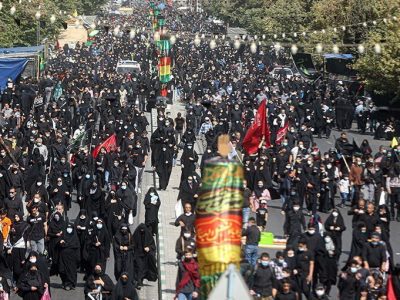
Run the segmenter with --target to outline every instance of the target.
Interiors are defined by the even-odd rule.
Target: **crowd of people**
[[[172,47],[173,77],[169,85],[169,96],[179,99],[185,106],[185,114],[172,115],[156,98],[161,86],[157,77],[156,51],[150,30],[132,35],[124,29],[125,24],[150,25],[146,7],[138,6],[132,16],[106,16],[101,22],[106,25],[90,46],[78,44],[73,49],[67,45],[55,50],[40,80],[20,77],[17,83],[10,80],[1,94],[0,205],[1,243],[0,294],[15,292],[24,299],[40,299],[46,291],[50,293],[50,276],[60,276],[64,290],[76,289],[78,271],[84,274],[86,299],[95,299],[101,294],[103,299],[138,299],[137,290],[143,286],[143,280],[157,281],[156,246],[155,239],[158,229],[158,211],[162,203],[157,190],[167,190],[173,167],[181,170],[175,226],[181,228],[176,243],[177,273],[176,298],[180,300],[197,299],[200,291],[200,276],[196,259],[195,210],[201,187],[201,176],[207,159],[218,156],[217,136],[228,133],[232,148],[228,158],[241,162],[245,171],[243,214],[243,252],[241,271],[254,299],[327,299],[337,285],[339,299],[386,299],[389,273],[398,299],[400,297],[400,268],[394,259],[390,237],[390,223],[400,221],[400,145],[392,148],[382,146],[375,154],[366,139],[359,145],[349,140],[345,131],[341,133],[332,149],[322,153],[318,145],[322,137],[330,138],[332,129],[347,130],[355,120],[361,133],[373,131],[376,138],[391,138],[397,134],[395,120],[378,121],[374,105],[369,98],[353,93],[345,82],[319,80],[315,82],[298,77],[273,77],[268,73],[282,58],[268,47],[260,45],[255,53],[245,41],[238,48],[227,40],[212,48],[206,38],[198,46],[190,35],[196,27],[198,32],[215,32],[207,18],[190,12],[183,13],[169,8],[164,12],[173,29],[184,34]],[[281,200],[282,227],[287,240],[285,249],[272,256],[259,248],[261,234],[268,229],[269,203]],[[242,146],[243,139],[262,100],[267,100],[271,147],[261,140],[257,154],[248,155]],[[147,160],[159,177],[159,184],[142,194],[141,180]],[[142,66],[139,74],[118,74],[115,67],[120,59],[133,59]],[[149,137],[147,113],[157,107],[157,128]],[[342,233],[353,232],[350,255],[342,254]],[[114,258],[114,281],[105,271],[112,247]],[[95,149],[114,133],[116,138],[115,147]],[[135,225],[142,199],[145,210],[144,222]],[[343,214],[352,215],[352,224],[345,224]],[[282,140],[276,135],[285,126],[287,130]],[[79,214],[71,215],[71,208],[79,204]]]

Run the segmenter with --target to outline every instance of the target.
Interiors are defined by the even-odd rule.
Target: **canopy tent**
[[[25,58],[0,58],[0,89],[1,91],[5,89],[7,84],[7,81],[10,77],[14,82],[18,76],[22,73],[29,59]]]
[[[7,57],[20,55],[27,54],[36,54],[44,50],[44,46],[42,45],[38,46],[26,47],[3,48],[0,48],[0,57]]]
[[[326,59],[352,59],[354,58],[352,54],[337,54],[327,53],[322,56]]]
[[[325,68],[328,73],[333,74],[340,75],[348,77],[353,77],[357,76],[357,75],[356,71],[352,68],[352,65],[354,57],[352,54],[325,54],[323,55],[325,62]]]

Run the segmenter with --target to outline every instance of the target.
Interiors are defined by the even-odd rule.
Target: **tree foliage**
[[[277,41],[286,44],[296,43],[302,51],[315,53],[317,43],[323,44],[323,52],[331,52],[333,44],[338,45],[342,53],[357,53],[357,44],[364,44],[366,51],[360,58],[355,66],[358,70],[367,87],[379,92],[400,93],[400,62],[399,58],[400,36],[399,21],[392,21],[391,16],[400,14],[400,0],[394,0],[293,0],[289,2],[285,0],[231,0],[227,1],[213,0],[207,0],[206,11],[226,21],[231,25],[242,27],[252,34],[266,34],[268,41]],[[376,43],[383,44],[382,55],[376,55],[373,50]],[[304,36],[300,33],[304,31],[308,33]],[[341,26],[347,26],[343,32]],[[294,32],[298,33],[296,37],[292,36]],[[383,18],[388,18],[385,25]],[[378,19],[375,25],[371,22]],[[281,37],[284,32],[286,37]]]
[[[27,46],[36,45],[37,41],[37,34],[38,24],[40,24],[40,36],[42,41],[45,38],[54,39],[59,33],[68,17],[76,11],[81,15],[95,15],[108,0],[32,0],[29,2],[25,0],[19,2],[12,0],[2,0],[3,8],[0,12],[0,47]],[[11,16],[10,9],[13,5],[16,7],[15,14]],[[39,22],[34,16],[39,10],[41,14]],[[56,16],[56,21],[53,23],[49,22],[52,15]]]
[[[371,34],[366,44],[368,49],[370,50],[360,57],[356,63],[356,68],[359,72],[361,77],[365,82],[368,89],[380,93],[397,94],[396,100],[399,101],[400,89],[400,27],[396,24],[390,24],[387,28],[387,30],[378,30],[372,33]],[[374,44],[382,44],[382,52],[378,54],[374,52]]]

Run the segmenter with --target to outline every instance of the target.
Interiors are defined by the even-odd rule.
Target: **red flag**
[[[252,154],[258,152],[258,147],[263,137],[266,147],[270,147],[270,133],[268,123],[266,119],[266,100],[263,100],[260,105],[257,112],[253,123],[247,131],[243,141],[243,147],[248,154]]]
[[[276,142],[276,144],[280,145],[286,135],[288,130],[289,124],[287,121],[285,125],[283,126],[285,127],[279,128],[279,129],[277,133]]]
[[[97,157],[99,152],[100,152],[101,148],[105,148],[107,152],[111,152],[109,151],[116,149],[117,146],[116,141],[116,136],[117,135],[113,134],[102,143],[95,148],[92,153],[92,155],[95,159]]]
[[[390,275],[387,282],[387,300],[397,300],[396,294],[394,289],[392,280],[392,276]]]

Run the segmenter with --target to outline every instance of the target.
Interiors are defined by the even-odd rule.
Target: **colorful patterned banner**
[[[199,200],[197,205],[196,214],[196,241],[198,252],[198,259],[201,277],[201,299],[206,299],[222,273],[227,269],[228,265],[232,263],[239,267],[241,248],[242,215],[243,195],[243,168],[239,163],[225,159],[215,158],[206,162]]]

